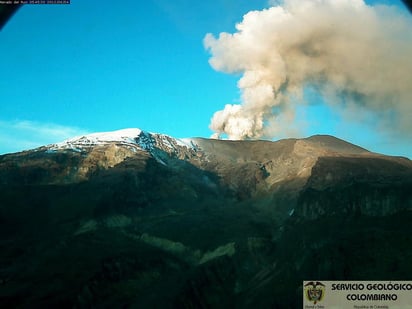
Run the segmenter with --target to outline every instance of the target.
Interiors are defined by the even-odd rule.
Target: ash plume
[[[304,104],[303,95],[305,87],[311,87],[317,90],[324,102],[356,116],[357,111],[364,110],[374,113],[380,122],[395,132],[410,136],[412,129],[412,19],[408,13],[391,6],[378,5],[372,6],[368,5],[362,0],[286,0],[279,5],[279,1],[274,1],[272,7],[259,11],[251,11],[244,16],[242,22],[236,25],[237,33],[220,33],[218,37],[208,33],[204,39],[204,44],[211,54],[210,64],[216,70],[228,73],[243,74],[238,83],[241,94],[241,104],[227,104],[224,109],[216,112],[211,120],[210,127],[215,133],[214,137],[226,136],[230,139],[249,139],[265,137],[273,137],[280,133],[293,129],[294,110],[297,104]]]

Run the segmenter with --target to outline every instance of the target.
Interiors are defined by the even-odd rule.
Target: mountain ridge
[[[266,142],[275,143],[290,141],[305,143],[309,143],[314,147],[323,148],[330,151],[330,154],[373,154],[389,156],[385,154],[373,153],[366,149],[334,136],[326,134],[316,134],[311,136],[300,138],[288,138],[277,140],[239,140],[217,139],[199,137],[181,138],[177,138],[164,134],[145,131],[138,128],[129,128],[112,131],[102,132],[98,132],[76,136],[65,140],[61,142],[44,145],[36,148],[20,151],[22,153],[30,151],[39,151],[46,148],[51,152],[64,149],[78,151],[82,148],[92,147],[112,143],[117,143],[120,145],[128,145],[132,147],[138,147],[142,149],[147,149],[154,146],[155,140],[159,141],[164,140],[163,144],[167,145],[167,141],[173,140],[176,145],[189,147],[195,149],[194,141],[223,141],[226,143],[252,143],[257,142],[262,143]],[[403,156],[390,156],[391,157],[408,158]],[[12,153],[2,155],[8,155]]]
[[[412,239],[409,232],[412,215],[412,161],[406,158],[380,155],[331,136],[314,136],[303,139],[288,139],[277,141],[231,141],[200,138],[180,139],[135,129],[82,136],[28,151],[0,156],[0,301],[5,308],[28,307],[57,307],[68,308],[107,307],[218,308],[222,306],[242,308],[256,307],[293,308],[302,306],[302,281],[314,278],[334,280],[408,280],[407,275],[412,272]]]

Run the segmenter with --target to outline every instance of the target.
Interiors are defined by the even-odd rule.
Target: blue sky
[[[128,0],[119,2],[90,0],[86,1],[72,0],[70,5],[26,5],[17,12],[0,33],[0,154],[17,151],[59,141],[72,136],[90,132],[107,131],[133,127],[179,137],[201,136],[209,137],[213,132],[207,127],[214,112],[223,108],[226,103],[239,103],[239,91],[236,85],[239,76],[215,72],[208,63],[210,56],[203,46],[203,39],[206,33],[235,32],[235,22],[241,21],[244,14],[251,10],[258,10],[268,7],[268,0],[218,0],[202,1],[180,0],[152,0],[140,1]],[[332,134],[375,151],[412,157],[411,145],[380,135],[366,125],[341,126],[342,117],[326,107],[314,105],[298,112],[306,114],[309,123],[302,136],[317,134]],[[401,5],[399,1],[378,1],[385,3]]]

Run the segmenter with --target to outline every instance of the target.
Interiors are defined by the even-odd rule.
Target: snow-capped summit
[[[135,144],[136,143],[135,139],[141,134],[142,130],[135,128],[128,128],[130,129],[125,129],[107,132],[101,132],[84,135],[74,137],[53,145],[52,144],[53,148],[60,149],[77,148],[86,146],[92,146],[109,143],[111,142]]]
[[[152,153],[154,149],[159,149],[167,152],[168,153],[176,153],[181,152],[182,149],[191,150],[196,150],[197,147],[192,139],[178,139],[167,135],[149,132],[136,128],[129,128],[115,131],[94,133],[71,138],[59,143],[53,144],[47,146],[47,151],[52,152],[62,150],[69,150],[77,152],[86,151],[97,146],[102,146],[110,144],[126,147],[134,151],[139,150],[148,151]]]

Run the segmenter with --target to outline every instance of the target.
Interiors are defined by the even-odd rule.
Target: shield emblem
[[[304,287],[305,295],[308,301],[310,301],[316,304],[321,301],[324,297],[325,293],[325,285],[320,282],[314,282],[312,281],[307,283]]]

